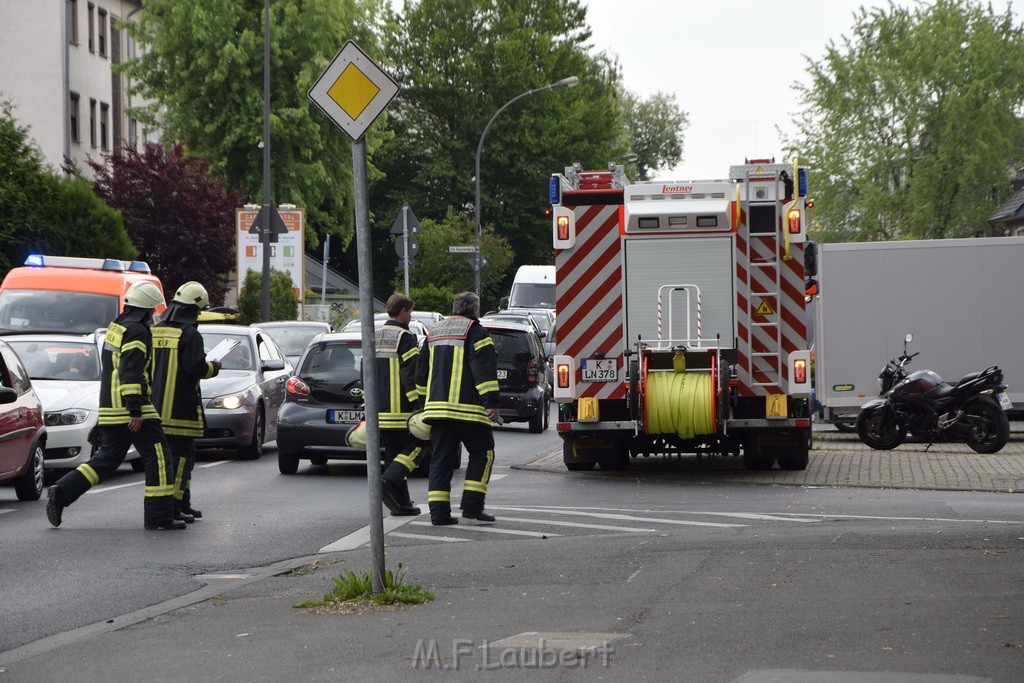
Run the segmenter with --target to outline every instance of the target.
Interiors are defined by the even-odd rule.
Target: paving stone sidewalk
[[[956,443],[936,443],[926,450],[927,443],[908,442],[891,451],[875,451],[861,443],[855,434],[844,434],[831,429],[815,431],[809,466],[805,471],[746,471],[738,458],[704,457],[687,457],[670,462],[659,459],[633,460],[628,473],[663,471],[669,469],[679,478],[696,483],[740,483],[762,485],[865,487],[1014,492],[1024,492],[1024,425],[1014,422],[1010,440],[999,453],[990,455],[977,454],[965,445]],[[565,472],[561,449],[515,469]],[[574,475],[603,476],[599,471]]]

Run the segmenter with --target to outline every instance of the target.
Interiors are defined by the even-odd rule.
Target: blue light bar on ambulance
[[[120,272],[127,270],[135,272],[150,274],[151,270],[146,262],[140,261],[122,261],[118,259],[106,258],[94,258],[59,256],[52,256],[36,254],[31,254],[26,259],[23,265],[35,267],[51,267],[74,268],[101,270]]]
[[[554,204],[560,203],[561,197],[561,190],[559,177],[551,177],[549,180],[549,203]]]

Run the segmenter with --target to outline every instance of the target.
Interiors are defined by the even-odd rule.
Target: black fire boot
[[[201,519],[203,515],[199,510],[192,508],[189,502],[183,502],[180,507],[180,511],[185,514],[189,515],[195,519]]]
[[[432,525],[437,526],[453,525],[458,523],[458,519],[453,517],[452,518],[450,505],[446,503],[434,503],[429,503],[431,521]]]
[[[382,502],[394,516],[402,516],[402,505],[399,501],[397,487],[394,482],[387,479],[382,479]]]
[[[46,512],[48,520],[54,527],[60,527],[62,520],[62,514],[63,510],[66,506],[66,500],[62,490],[58,485],[53,485],[47,488],[47,499]]]
[[[183,530],[187,528],[187,524],[183,521],[171,520],[166,522],[150,523],[148,522],[144,524],[145,530],[158,530],[162,531],[171,530]]]
[[[497,518],[483,510],[476,512],[464,511],[461,513],[463,518],[476,521],[482,523],[490,524],[495,522]]]
[[[174,512],[173,516],[174,520],[180,521],[189,524],[194,523],[195,517],[192,515],[186,513],[178,506],[176,506]]]

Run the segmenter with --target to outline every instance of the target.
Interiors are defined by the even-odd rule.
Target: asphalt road
[[[530,632],[614,637],[609,664],[502,673],[546,680],[836,680],[915,681],[1020,680],[1024,631],[1024,512],[1020,494],[694,482],[691,468],[637,467],[620,473],[513,470],[559,447],[556,434],[528,435],[524,425],[497,430],[498,461],[487,504],[500,520],[494,527],[432,527],[422,518],[385,518],[388,564],[403,563],[412,581],[438,594],[437,601],[399,613],[311,617],[291,608],[296,599],[320,596],[341,569],[367,570],[365,469],[357,465],[303,466],[294,478],[278,475],[272,448],[259,463],[207,461],[197,473],[197,502],[209,517],[185,532],[159,535],[142,531],[140,476],[124,472],[107,491],[90,494],[69,510],[62,529],[49,529],[41,505],[16,503],[12,491],[0,489],[0,537],[4,546],[0,585],[9,606],[0,617],[0,668],[9,680],[392,680],[421,674],[416,645],[429,637],[441,643],[448,680],[479,680],[478,646],[453,670],[453,642],[526,638]],[[272,562],[302,557],[310,570],[232,585],[231,571],[243,577]],[[208,585],[213,585],[205,600],[141,615],[137,610]],[[36,654],[10,648],[80,626],[99,623],[93,634],[45,640]],[[426,483],[413,480],[413,499],[424,501]],[[103,632],[106,618],[119,622]]]

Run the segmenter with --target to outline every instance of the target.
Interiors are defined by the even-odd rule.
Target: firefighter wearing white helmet
[[[150,530],[173,530],[185,528],[185,524],[173,520],[174,460],[162,429],[159,416],[151,401],[147,370],[152,347],[151,323],[155,309],[165,303],[160,288],[151,281],[139,281],[129,287],[124,295],[125,309],[108,327],[104,338],[98,419],[99,447],[91,459],[63,477],[48,489],[47,517],[54,526],[61,525],[63,509],[119,468],[132,444],[138,450],[145,468],[144,527]]]
[[[191,481],[195,460],[195,439],[201,437],[205,430],[205,417],[203,412],[199,381],[218,375],[221,366],[219,362],[207,361],[202,337],[197,324],[199,311],[209,305],[209,296],[204,286],[198,282],[188,281],[179,287],[159,322],[152,331],[154,341],[150,364],[153,402],[159,413],[167,440],[176,461],[173,498],[174,519],[190,524],[202,516],[202,512],[192,506]]]

